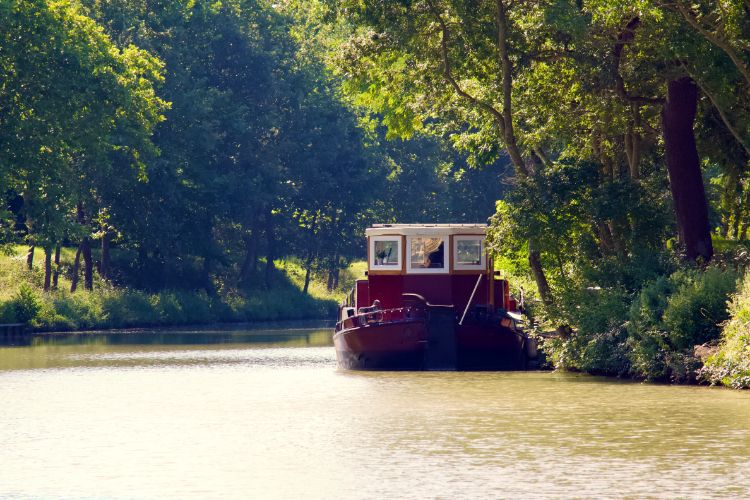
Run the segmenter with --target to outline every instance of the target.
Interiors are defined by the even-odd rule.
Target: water
[[[0,498],[37,499],[398,499],[750,498],[750,394],[720,389],[647,385],[580,375],[541,373],[364,373],[337,371],[330,330],[290,330],[282,332],[169,332],[43,338],[33,346],[0,347]],[[188,343],[153,344],[167,338]]]

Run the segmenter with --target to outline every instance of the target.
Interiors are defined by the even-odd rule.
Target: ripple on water
[[[306,498],[317,499],[446,498],[568,499],[577,498],[750,498],[750,395],[708,388],[647,385],[585,376],[542,373],[338,372],[332,347],[288,347],[281,344],[266,344],[69,346],[0,349],[0,497],[26,500],[84,498],[101,499]]]

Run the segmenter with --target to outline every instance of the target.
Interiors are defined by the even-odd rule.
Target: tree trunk
[[[668,82],[667,102],[662,109],[661,118],[666,150],[667,163],[676,216],[688,259],[695,260],[700,256],[707,262],[711,260],[713,252],[706,197],[697,149],[693,129],[693,125],[697,109],[698,88],[690,77]]]
[[[729,232],[731,215],[733,211],[733,207],[732,207],[736,189],[736,178],[733,174],[726,177],[725,185],[721,199],[721,205],[723,213],[723,216],[721,220],[721,224],[720,235],[725,238],[728,236]]]
[[[528,176],[528,171],[517,146],[513,125],[512,110],[512,65],[508,54],[507,45],[508,28],[506,7],[501,0],[495,0],[498,29],[498,55],[501,63],[502,71],[503,105],[503,137],[509,154],[518,174],[523,177]],[[529,262],[536,281],[538,290],[544,304],[548,305],[552,303],[548,285],[540,259],[539,253],[533,250],[532,240],[529,240]]]
[[[84,261],[84,288],[89,291],[93,291],[93,262],[91,254],[90,240],[86,236],[81,243],[82,254]]]
[[[252,264],[252,258],[254,250],[253,245],[253,237],[251,236],[245,238],[245,248],[246,252],[244,260],[241,268],[239,273],[238,280],[240,282],[245,282],[250,275],[250,271]]]
[[[339,284],[340,268],[336,266],[334,273],[334,278],[332,290],[336,290],[338,288]],[[337,261],[338,263],[338,258]]]
[[[52,254],[51,249],[45,248],[45,274],[44,278],[43,291],[49,291],[51,283],[52,267]]]
[[[74,263],[73,269],[73,273],[71,285],[71,293],[74,293],[76,291],[79,278],[80,257],[82,249],[82,242],[78,247],[75,258]]]
[[[209,255],[206,255],[204,258],[201,279],[203,283],[203,287],[207,294],[211,295],[213,292],[213,287],[210,279],[211,259]]]
[[[250,274],[254,276],[257,271],[258,267],[259,256],[260,240],[261,229],[260,231],[260,222],[256,226],[256,230],[254,230],[251,238],[252,242],[253,250],[250,269]]]
[[[25,194],[23,195],[24,205],[27,209],[26,218],[27,236],[30,240],[33,233],[33,220],[31,214],[27,211],[30,211],[31,201],[29,197]],[[35,246],[31,242],[27,256],[27,266],[30,271],[33,267],[33,262]]]
[[[102,278],[106,280],[109,279],[110,260],[110,244],[111,238],[110,233],[104,232],[102,236],[101,247],[101,261],[100,274]]]
[[[601,151],[601,161],[604,167],[603,170],[603,176],[605,183],[613,182],[615,178],[614,165],[613,160],[606,145],[607,139],[606,135],[603,132],[600,153]],[[604,115],[604,119],[606,130],[611,130],[612,126],[611,124],[612,120],[612,104],[610,100],[608,100]]]
[[[33,267],[33,261],[35,249],[35,245],[30,245],[29,250],[27,255],[27,259],[26,261],[28,269],[31,270]]]
[[[330,292],[336,289],[338,285],[339,261],[339,254],[337,253],[331,261],[331,265],[329,266],[329,270],[327,284],[327,290]]]
[[[605,224],[595,224],[596,229],[597,228],[600,245],[602,249],[603,253],[608,254],[612,252],[614,248],[613,238],[612,237],[609,226]]]
[[[640,106],[639,103],[632,103],[633,118],[631,130],[625,134],[625,148],[630,170],[631,179],[636,180],[640,179],[640,163],[642,154],[641,149],[643,140],[639,131],[641,126]]]
[[[59,271],[60,259],[60,252],[61,250],[60,245],[57,245],[55,251],[54,264],[54,268],[52,282],[52,288],[57,290],[58,286]]]
[[[739,239],[740,235],[740,224],[742,221],[742,214],[743,208],[742,197],[743,193],[742,184],[736,187],[739,192],[734,204],[733,219],[732,218],[733,227],[732,236],[734,236],[734,239]]]
[[[609,222],[608,227],[612,236],[612,241],[614,248],[615,252],[622,253],[626,251],[624,239],[620,233],[619,229],[617,224],[614,221],[610,223]]]
[[[512,73],[512,64],[509,57],[507,47],[507,41],[508,31],[506,7],[502,0],[495,0],[498,30],[498,55],[501,63],[502,73],[503,103],[503,119],[504,123],[503,132],[503,138],[507,149],[517,171],[521,176],[528,176],[528,171],[522,157],[517,145],[514,130],[512,111],[512,86],[513,82]]]
[[[334,269],[330,268],[328,273],[327,282],[327,291],[332,291],[333,289],[334,273]]]
[[[306,272],[303,293],[307,294],[308,292],[309,285],[311,272],[311,264],[314,257],[314,254],[311,252],[306,262]]]
[[[553,164],[551,160],[549,158],[544,151],[542,147],[537,145],[533,147],[533,151],[541,161],[544,166],[552,166]]]
[[[84,289],[91,291],[93,288],[92,278],[93,270],[93,263],[91,255],[90,241],[87,235],[82,240],[79,246],[80,253],[82,254],[84,261]],[[81,203],[78,203],[77,208],[77,219],[78,223],[83,224],[86,222],[84,210]]]
[[[750,189],[747,189],[745,198],[744,203],[743,218],[743,222],[742,222],[739,236],[739,240],[745,240],[747,234],[748,224],[748,218],[750,215]]]
[[[338,280],[339,262],[339,257],[338,252],[334,257],[329,268],[328,278],[327,283],[327,289],[329,292],[335,290],[337,285]]]
[[[246,281],[257,271],[258,252],[260,231],[260,220],[258,217],[253,223],[250,237],[245,238],[245,244],[246,254],[239,275],[239,281],[242,282]]]
[[[145,247],[143,245],[139,246],[137,251],[138,255],[138,272],[136,278],[138,288],[144,288],[145,282],[145,276],[148,276],[147,269],[147,265],[148,253]]]
[[[311,270],[311,266],[317,252],[317,248],[314,250],[311,246],[308,251],[308,257],[305,264],[306,272],[305,281],[303,290],[303,294],[308,292]],[[318,215],[317,211],[314,216],[313,221],[311,225],[310,236],[310,244],[315,240],[315,233]]]
[[[275,247],[274,224],[272,209],[270,205],[266,209],[265,214],[267,245],[267,259],[264,278],[264,286],[267,291],[272,287],[272,275],[275,268],[274,260],[275,256]]]
[[[544,305],[548,306],[552,304],[552,298],[550,292],[549,286],[540,261],[540,253],[534,250],[533,245],[533,240],[529,239],[529,262],[537,287],[540,297]]]

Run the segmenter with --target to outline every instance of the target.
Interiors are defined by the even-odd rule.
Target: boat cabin
[[[368,256],[368,276],[357,281],[353,296],[347,302],[357,310],[379,301],[379,307],[385,310],[404,307],[404,294],[418,294],[432,305],[452,306],[456,311],[463,311],[471,300],[472,308],[485,308],[489,313],[497,309],[515,310],[515,301],[510,300],[507,282],[494,272],[491,260],[487,258],[484,245],[486,224],[383,224],[366,229]]]

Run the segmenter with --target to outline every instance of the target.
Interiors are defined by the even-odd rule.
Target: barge
[[[345,301],[340,306],[333,338],[339,367],[346,370],[520,370],[537,369],[536,341],[518,326],[521,317],[510,294],[508,284],[494,269],[484,250],[486,224],[384,224],[367,228],[368,267],[365,277],[359,279]]]

